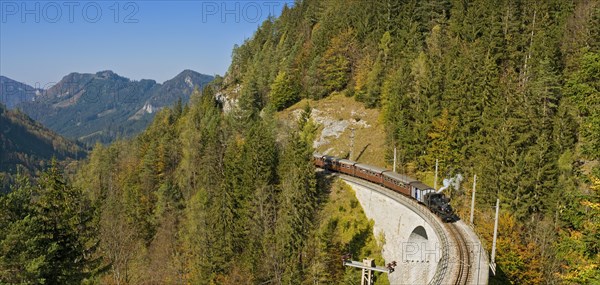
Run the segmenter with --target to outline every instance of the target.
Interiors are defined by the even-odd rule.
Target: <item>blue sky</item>
[[[244,40],[251,37],[259,25],[273,12],[277,17],[284,6],[285,1],[77,1],[18,1],[0,0],[0,74],[36,87],[46,87],[58,81],[70,72],[93,73],[102,70],[112,70],[120,75],[136,80],[143,79],[153,79],[161,83],[173,77],[186,68],[207,74],[224,74],[231,61],[231,52],[234,44],[242,44]],[[286,1],[290,6],[293,1]]]

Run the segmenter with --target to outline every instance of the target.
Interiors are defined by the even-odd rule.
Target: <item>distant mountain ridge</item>
[[[47,166],[52,158],[63,161],[75,160],[86,156],[86,152],[84,148],[77,144],[62,137],[39,124],[21,112],[8,110],[3,104],[0,104],[0,193],[4,190],[11,181],[19,166],[23,167],[26,172],[33,174]]]
[[[23,102],[32,101],[36,96],[41,94],[43,90],[35,88],[24,83],[13,80],[4,76],[0,76],[0,103],[4,104],[8,109],[11,109]]]
[[[208,83],[213,80],[213,76],[201,74],[191,70],[185,70],[173,78],[161,84],[153,80],[143,79],[138,81],[134,81],[119,75],[109,70],[94,73],[71,73],[67,75],[59,82],[47,90],[40,90],[31,97],[27,97],[18,103],[10,105],[18,108],[47,127],[66,137],[79,140],[90,145],[96,142],[108,143],[119,137],[129,137],[142,131],[151,121],[157,111],[165,107],[172,105],[180,99],[183,103],[187,103],[194,88],[201,88]],[[21,88],[32,88],[25,86]]]

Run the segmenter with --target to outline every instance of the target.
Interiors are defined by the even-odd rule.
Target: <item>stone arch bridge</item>
[[[472,229],[460,220],[452,225],[445,224],[422,205],[411,199],[388,189],[361,179],[341,174],[336,174],[353,189],[368,218],[374,220],[374,233],[376,237],[383,235],[385,241],[382,254],[386,262],[396,261],[398,265],[395,271],[389,275],[390,284],[487,284],[489,272],[488,259],[479,239]],[[451,226],[458,230],[450,230]],[[456,237],[460,233],[460,240]]]

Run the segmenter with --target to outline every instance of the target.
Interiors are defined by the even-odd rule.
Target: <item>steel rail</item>
[[[430,225],[431,225],[440,241],[440,247],[442,255],[437,265],[435,274],[428,284],[433,285],[443,284],[443,280],[447,278],[449,254],[449,243],[446,232],[441,225],[441,220],[425,207],[414,200],[385,187],[359,178],[336,172],[328,171],[330,173],[339,177],[344,180],[357,184],[377,192],[405,206],[419,216]]]

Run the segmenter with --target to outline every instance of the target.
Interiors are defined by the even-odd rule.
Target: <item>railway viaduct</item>
[[[352,187],[367,217],[374,221],[374,233],[377,238],[383,235],[385,241],[382,254],[386,262],[397,261],[396,272],[389,274],[390,283],[395,285],[404,284],[487,284],[489,268],[487,256],[477,235],[462,220],[452,224],[443,223],[423,206],[413,200],[378,185],[353,177],[341,174],[337,174],[342,180]]]

